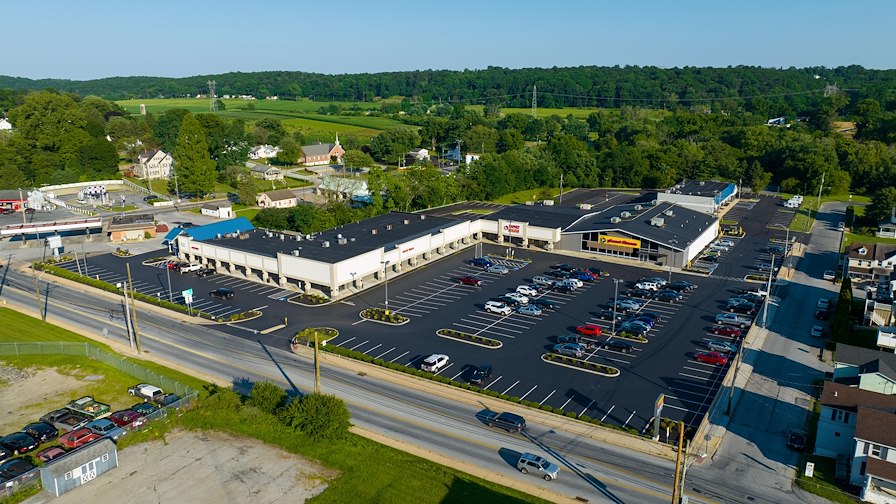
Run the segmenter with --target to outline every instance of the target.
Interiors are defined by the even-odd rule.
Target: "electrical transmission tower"
[[[537,117],[537,94],[536,85],[533,85],[532,97],[532,101],[531,105],[532,109],[532,114],[533,118]]]
[[[207,81],[209,91],[208,91],[210,102],[210,112],[217,112],[216,84],[216,81],[212,80]]]

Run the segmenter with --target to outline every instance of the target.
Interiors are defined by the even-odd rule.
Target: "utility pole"
[[[132,321],[134,337],[136,348],[138,353],[141,351],[137,321],[137,314],[135,302],[133,286],[131,278],[131,274],[130,270],[129,263],[126,263],[126,266],[128,278],[128,283],[131,288],[131,308],[133,313],[133,317]]]
[[[816,218],[820,210],[820,202],[822,191],[824,187],[824,183],[826,172],[823,172],[819,189],[818,194],[816,208],[815,210]]]
[[[41,316],[43,322],[46,322],[46,314],[42,307],[41,299],[38,284],[37,278],[34,270],[34,266],[32,265],[31,269],[36,298],[37,306],[38,311]]]
[[[134,349],[133,327],[131,318],[129,302],[127,294],[127,283],[123,282],[121,285],[123,296],[124,294],[124,309],[125,327],[128,334],[128,338],[131,349]]]
[[[768,273],[768,281],[766,293],[765,298],[763,319],[762,328],[767,328],[768,324],[767,320],[768,312],[768,306],[770,302],[771,286],[771,281],[774,274],[774,267],[775,255],[771,253],[771,259],[770,270]]]
[[[678,504],[680,499],[679,491],[680,487],[680,481],[682,458],[682,448],[684,440],[684,426],[683,421],[679,421],[679,440],[675,471],[672,500],[672,504]]]
[[[320,376],[319,346],[318,332],[315,328],[314,332],[313,330],[315,343],[314,347],[314,351],[315,393],[320,394],[321,393]]]
[[[562,205],[563,185],[563,172],[561,172],[560,179],[560,189],[559,200],[559,204]]]

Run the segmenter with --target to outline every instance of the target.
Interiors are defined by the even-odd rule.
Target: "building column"
[[[522,247],[528,247],[529,245],[529,240],[526,238],[525,237],[522,241]]]
[[[250,267],[246,266],[245,269],[245,275],[248,279],[249,278],[252,276],[252,270]]]
[[[235,264],[229,262],[228,271],[232,274],[236,273],[236,271],[237,269]]]
[[[279,286],[282,288],[286,288],[288,285],[288,281],[283,275],[279,276]]]
[[[217,259],[215,260],[214,261],[214,267],[216,270],[220,270],[222,266],[221,261]]]
[[[401,263],[396,263],[393,268],[393,271],[397,274],[401,272],[402,268]]]
[[[424,252],[423,255],[423,259],[425,260],[429,260],[431,256],[431,252]]]
[[[497,241],[498,244],[503,244],[504,242],[504,238],[502,234],[498,234]]]
[[[340,291],[339,286],[331,286],[330,292],[331,296],[329,296],[333,299],[338,299],[340,295]]]
[[[415,256],[409,259],[409,264],[412,268],[413,267],[417,266],[418,262],[417,257]]]
[[[443,246],[439,246],[436,250],[436,251],[439,255],[443,255],[445,252],[445,247]]]
[[[554,248],[554,243],[549,241],[548,241],[545,246],[545,249],[549,251],[552,251]]]
[[[263,270],[262,271],[261,278],[264,283],[267,283],[269,280],[269,274],[267,271]]]
[[[463,237],[461,241],[462,244],[465,245],[469,244],[469,237]]]

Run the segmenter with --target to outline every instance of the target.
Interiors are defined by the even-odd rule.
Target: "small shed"
[[[57,497],[90,481],[110,470],[118,467],[117,447],[112,440],[105,438],[78,449],[41,467],[40,472],[41,481],[44,489],[52,493]]]
[[[210,202],[202,205],[201,210],[201,214],[224,219],[229,219],[233,218],[233,214],[232,205],[228,202]]]

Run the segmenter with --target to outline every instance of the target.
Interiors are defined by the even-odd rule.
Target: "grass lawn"
[[[883,238],[875,236],[861,235],[849,232],[845,232],[843,240],[843,250],[846,250],[852,243],[873,243],[896,244],[896,238]]]
[[[859,502],[859,500],[843,492],[838,485],[834,482],[836,461],[831,458],[809,455],[801,465],[802,466],[798,473],[796,481],[797,485],[807,491],[818,495],[838,504],[853,504]],[[806,477],[802,470],[805,466],[805,461],[813,462],[815,466],[812,478]]]
[[[244,217],[251,221],[253,220],[255,216],[261,209],[259,208],[246,208],[239,210],[235,210],[235,215],[239,217]]]
[[[803,203],[797,211],[796,215],[791,223],[790,230],[804,232],[810,228],[818,209],[818,201],[817,197],[805,196]],[[847,195],[829,195],[821,197],[820,205],[831,202],[847,202],[851,204],[865,204],[870,202],[870,197],[859,195],[852,195],[851,201]],[[782,201],[789,199],[792,195],[785,193],[781,193]]]
[[[541,199],[540,194],[544,188],[534,188],[505,195],[490,201],[493,203],[508,205],[517,204],[522,204],[528,201],[537,201]],[[548,188],[553,199],[561,193],[559,187],[557,188]]]
[[[161,437],[167,429],[178,427],[200,430],[215,430],[248,436],[322,462],[326,466],[341,471],[341,476],[330,482],[327,491],[310,501],[315,503],[374,502],[405,502],[411,495],[417,504],[437,504],[453,502],[542,503],[547,501],[463,473],[351,434],[344,440],[317,442],[283,424],[275,417],[251,407],[219,399],[224,393],[204,398],[205,384],[201,381],[148,362],[140,362],[145,366],[198,390],[202,396],[196,408],[158,423],[158,427],[129,435],[126,444]],[[102,375],[103,379],[77,390],[79,395],[90,394],[116,407],[124,407],[134,402],[126,388],[134,384],[135,378],[105,364],[85,358],[47,354],[9,357],[2,357],[9,364],[22,367],[37,366],[58,368],[61,372],[79,376]],[[0,308],[0,318],[5,321],[6,342],[47,341],[88,341],[82,337],[11,310]],[[50,408],[69,399],[60,397]]]

